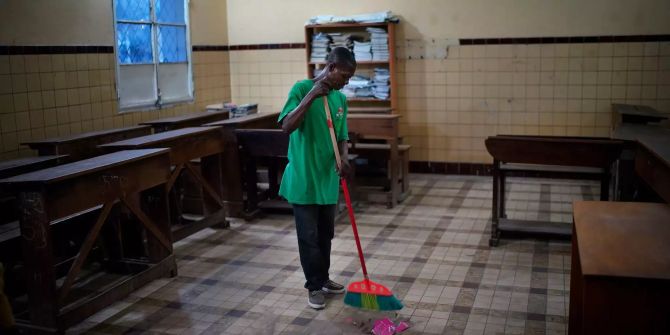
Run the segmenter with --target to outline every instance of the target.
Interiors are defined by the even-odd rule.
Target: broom
[[[392,293],[389,289],[384,286],[369,279],[362,250],[348,188],[344,178],[340,178],[340,183],[342,187],[349,216],[356,243],[358,253],[364,277],[364,280],[350,283],[344,298],[344,303],[353,307],[361,308],[371,310],[379,310],[383,311],[394,310],[399,310],[403,308],[402,304]],[[341,169],[341,162],[330,111],[325,95],[323,98],[327,121],[328,126],[338,169]]]

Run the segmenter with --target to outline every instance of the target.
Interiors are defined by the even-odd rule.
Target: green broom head
[[[344,298],[344,303],[353,307],[377,311],[401,310],[404,307],[401,301],[396,298],[389,289],[380,284],[367,279],[357,282],[353,282],[348,286],[346,294]]]

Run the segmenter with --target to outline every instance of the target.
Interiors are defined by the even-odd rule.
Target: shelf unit
[[[307,60],[307,78],[313,78],[314,70],[318,68],[322,68],[326,63],[323,61],[312,62],[310,58],[312,37],[316,34],[321,32],[330,33],[336,33],[367,34],[366,28],[371,27],[383,28],[388,32],[389,57],[389,61],[363,61],[357,62],[357,73],[359,71],[372,73],[375,67],[384,67],[389,69],[390,79],[390,92],[388,100],[383,100],[372,98],[348,98],[349,107],[353,112],[357,110],[365,110],[366,112],[391,113],[396,110],[397,102],[397,86],[395,44],[395,29],[396,23],[390,22],[382,23],[341,23],[331,24],[305,25],[306,60]]]

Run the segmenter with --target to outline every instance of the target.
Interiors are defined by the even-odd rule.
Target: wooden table
[[[223,199],[228,206],[227,217],[246,217],[245,212],[243,186],[243,172],[240,159],[237,138],[235,134],[235,130],[240,129],[279,129],[278,120],[279,112],[271,113],[259,113],[211,123],[202,125],[208,127],[213,126],[220,127],[222,137],[225,142],[225,147],[223,153],[223,160],[225,163],[225,171],[221,171]]]
[[[670,114],[660,112],[650,107],[642,105],[618,104],[613,102],[612,107],[614,124],[617,125],[621,123],[642,124],[646,124],[650,122],[655,123],[663,120],[667,120],[670,116]]]
[[[670,203],[670,129],[655,125],[633,124],[622,123],[612,131],[612,138],[625,140],[625,148],[628,153],[620,159],[617,179],[622,200],[632,200],[634,191],[633,180],[633,172],[637,175],[663,199],[666,203]]]
[[[107,144],[100,146],[103,151],[108,152],[135,149],[158,148],[170,148],[170,163],[174,167],[167,185],[168,192],[172,190],[175,182],[183,170],[189,173],[204,191],[204,208],[205,218],[193,223],[188,223],[181,219],[181,212],[172,207],[180,205],[178,195],[171,208],[173,214],[172,231],[175,241],[180,240],[206,227],[217,225],[227,228],[228,224],[225,218],[225,204],[221,197],[222,193],[221,173],[225,173],[227,169],[223,166],[221,157],[225,144],[220,132],[220,127],[188,127]],[[201,159],[200,170],[190,162],[195,159]]]
[[[400,115],[394,114],[362,114],[348,114],[347,119],[348,130],[358,135],[359,140],[384,140],[389,147],[388,179],[390,180],[389,190],[386,194],[387,198],[387,206],[392,207],[404,198],[409,193],[402,193],[403,186],[402,183],[408,183],[408,180],[400,181],[399,176],[400,159],[398,146],[399,126],[399,121]]]
[[[33,141],[22,143],[37,151],[39,156],[52,155],[69,155],[70,162],[96,156],[101,154],[97,146],[103,144],[134,137],[147,135],[151,133],[151,128],[147,126],[134,126],[130,127],[103,130],[41,140]]]
[[[569,334],[670,334],[670,244],[670,207],[665,204],[642,203],[578,201],[573,204],[574,215],[570,291]]]
[[[601,181],[600,196],[601,200],[609,200],[610,167],[621,153],[623,142],[606,138],[547,136],[499,135],[489,137],[484,141],[488,151],[494,159],[493,167],[492,224],[491,238],[488,244],[492,246],[497,246],[502,232],[533,234],[545,234],[563,237],[569,237],[571,231],[568,225],[552,222],[508,219],[505,210],[505,184],[507,175],[511,173],[523,173],[543,175],[548,173],[552,175],[573,175],[577,174]]]
[[[20,226],[28,305],[27,312],[15,311],[19,325],[33,332],[61,332],[92,314],[127,295],[135,289],[159,277],[176,274],[176,262],[173,254],[165,186],[170,173],[169,151],[165,149],[149,149],[147,150],[123,151],[16,176],[0,181],[0,185],[10,188],[19,194]],[[118,205],[124,205],[135,215],[146,230],[146,256],[136,259],[125,257],[107,260],[103,271],[81,270],[110,213]],[[59,219],[102,205],[99,216],[88,232],[86,238],[73,259],[66,276],[60,279],[55,268],[56,260],[53,248],[52,224],[59,225]]]
[[[143,125],[147,125],[152,127],[155,133],[178,129],[188,127],[196,127],[206,123],[209,123],[227,119],[229,118],[229,111],[206,111],[204,112],[199,112],[154,120],[140,123]]]

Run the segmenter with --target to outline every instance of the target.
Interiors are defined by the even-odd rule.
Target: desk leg
[[[223,180],[221,174],[224,169],[222,165],[222,155],[218,154],[201,158],[201,172],[203,177],[216,194],[221,198],[223,194],[222,185]],[[216,215],[223,209],[223,213],[221,215],[221,220],[218,226],[222,228],[226,228],[229,227],[229,223],[225,218],[225,213],[227,209],[221,207],[221,204],[211,196],[207,190],[203,190],[202,195],[203,193],[204,212],[206,216]]]
[[[258,210],[258,200],[257,177],[257,172],[256,159],[245,154],[245,178],[247,198],[247,204],[246,213],[249,218],[255,216]]]
[[[610,170],[611,167],[607,167],[601,177],[600,197],[600,201],[607,201],[609,200],[610,180],[611,177]]]
[[[489,242],[489,246],[497,246],[499,241],[498,223],[499,211],[499,176],[498,161],[494,159],[492,174],[492,196],[491,231],[491,236]]]
[[[223,134],[226,139],[226,143],[223,154],[223,162],[221,171],[223,199],[228,206],[227,212],[227,217],[235,217],[239,218],[243,217],[244,207],[243,197],[242,174],[238,145],[234,134]]]
[[[391,149],[390,156],[389,168],[390,188],[390,195],[389,204],[386,206],[389,208],[393,208],[398,202],[399,196],[398,173],[398,166],[399,158],[397,137],[388,141]]]
[[[23,253],[23,258],[26,269],[26,285],[28,293],[28,306],[31,323],[37,326],[48,328],[58,328],[56,319],[58,312],[55,282],[54,260],[52,250],[51,234],[46,206],[46,200],[44,193],[34,192],[20,192],[19,197],[19,204],[21,210],[20,227],[22,237]]]
[[[170,245],[167,249],[148,229],[146,232],[148,255],[150,262],[157,263],[169,256],[173,254],[172,245],[172,237],[167,194],[164,183],[150,189],[143,191],[141,195],[141,209],[151,221],[155,224],[157,229],[167,240]],[[176,264],[174,264],[172,274],[176,276]]]
[[[573,222],[572,237],[571,273],[570,282],[570,292],[569,315],[569,325],[568,334],[583,334],[583,288],[583,279],[581,271],[581,267],[575,227]]]

